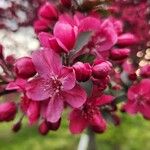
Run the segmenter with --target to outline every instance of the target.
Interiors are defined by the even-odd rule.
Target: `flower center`
[[[82,111],[82,115],[85,119],[92,120],[93,120],[93,116],[96,114],[99,114],[99,108],[95,106],[94,106],[90,103],[88,104],[86,104],[83,109]]]

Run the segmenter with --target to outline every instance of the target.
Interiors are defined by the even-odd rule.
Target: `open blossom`
[[[111,103],[114,97],[110,95],[101,95],[101,96],[95,99],[88,99],[86,103],[85,103],[83,107],[76,109],[73,110],[70,115],[70,122],[69,127],[71,132],[75,134],[81,133],[85,128],[90,127],[96,132],[100,133],[105,131],[106,129],[106,122],[103,117],[100,111],[100,108],[98,107]]]
[[[76,81],[75,74],[72,68],[62,66],[61,60],[59,56],[54,52],[50,49],[46,49],[42,50],[38,50],[32,54],[32,59],[36,69],[38,73],[38,76],[33,79],[27,84],[26,91],[27,97],[33,100],[34,101],[42,101],[49,100],[48,106],[47,106],[45,114],[45,118],[50,122],[56,122],[60,119],[64,106],[64,102],[66,102],[71,106],[74,108],[78,108],[78,107],[82,106],[86,99],[86,94],[84,90],[78,85],[77,86]]]
[[[135,114],[139,112],[145,117],[145,118],[150,119],[150,79],[142,79],[140,83],[133,85],[129,88],[127,96],[128,96],[128,99],[125,105],[123,106],[124,110],[131,114]]]

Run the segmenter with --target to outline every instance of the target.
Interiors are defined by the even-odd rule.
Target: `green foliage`
[[[78,135],[71,135],[69,131],[67,122],[68,121],[64,120],[60,129],[56,132],[51,132],[46,136],[42,136],[38,134],[38,131],[36,126],[35,126],[28,128],[26,120],[22,128],[19,133],[14,134],[10,130],[12,123],[6,124],[8,123],[2,123],[0,127],[0,150],[76,150],[80,136]],[[118,127],[114,127],[113,125],[109,125],[108,130],[103,134],[98,134],[96,135],[97,143],[98,150],[141,150],[144,146],[144,150],[149,150],[150,148],[150,141],[149,143],[150,137],[150,123],[149,121],[145,121],[141,116],[131,117],[133,116],[128,116],[124,113],[122,116],[122,124]]]

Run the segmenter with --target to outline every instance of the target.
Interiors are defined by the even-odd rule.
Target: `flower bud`
[[[128,76],[129,80],[134,81],[137,79],[137,76],[135,72],[133,73],[128,74]]]
[[[38,33],[43,31],[44,32],[48,32],[50,27],[51,27],[51,22],[48,20],[42,18],[34,22],[34,29],[36,33]]]
[[[104,78],[108,76],[111,70],[112,64],[110,62],[106,61],[102,61],[98,63],[93,66],[92,70],[92,74],[94,78],[100,79]]]
[[[3,47],[0,43],[0,58],[3,58]]]
[[[112,112],[111,116],[113,120],[113,122],[115,126],[119,126],[121,122],[121,120],[119,116],[117,114],[113,113]]]
[[[18,59],[15,64],[14,67],[15,67],[15,71],[18,77],[25,79],[29,78],[35,75],[36,73],[36,71],[33,63],[31,58],[29,57],[23,57],[19,59]]]
[[[92,71],[91,68],[90,64],[88,63],[86,63],[78,62],[74,64],[73,67],[75,71],[77,81],[82,82],[84,82],[90,79]]]
[[[59,1],[63,4],[62,5],[68,8],[71,7],[71,0],[61,0]]]
[[[49,128],[49,130],[54,130],[54,131],[58,129],[60,127],[61,119],[58,120],[58,121],[54,123],[48,122],[47,123],[47,124]]]
[[[138,40],[134,35],[129,33],[124,33],[126,34],[123,34],[118,37],[118,41],[117,44],[123,46],[127,46],[135,44],[139,41]]]
[[[17,132],[21,129],[21,125],[22,125],[20,121],[18,122],[17,123],[13,125],[12,130],[13,132]]]
[[[47,19],[57,19],[58,18],[58,14],[57,10],[53,4],[48,2],[47,2],[40,8],[39,12],[39,16],[44,18]]]
[[[110,59],[115,60],[117,61],[126,59],[129,55],[130,53],[130,49],[124,48],[122,49],[114,49],[110,51]]]
[[[143,66],[140,70],[140,75],[144,78],[149,78],[150,76],[150,65],[147,65]]]
[[[6,103],[1,103],[0,106],[0,121],[10,121],[14,119],[17,111],[17,107],[15,103],[13,102],[4,102]]]
[[[45,120],[40,124],[39,129],[39,133],[42,135],[47,135],[49,131],[49,128],[47,122]]]

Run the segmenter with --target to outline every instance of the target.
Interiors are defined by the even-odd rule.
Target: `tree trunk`
[[[88,132],[87,130],[89,139],[87,150],[96,150],[96,141],[95,132],[92,131],[92,129],[88,128]]]

